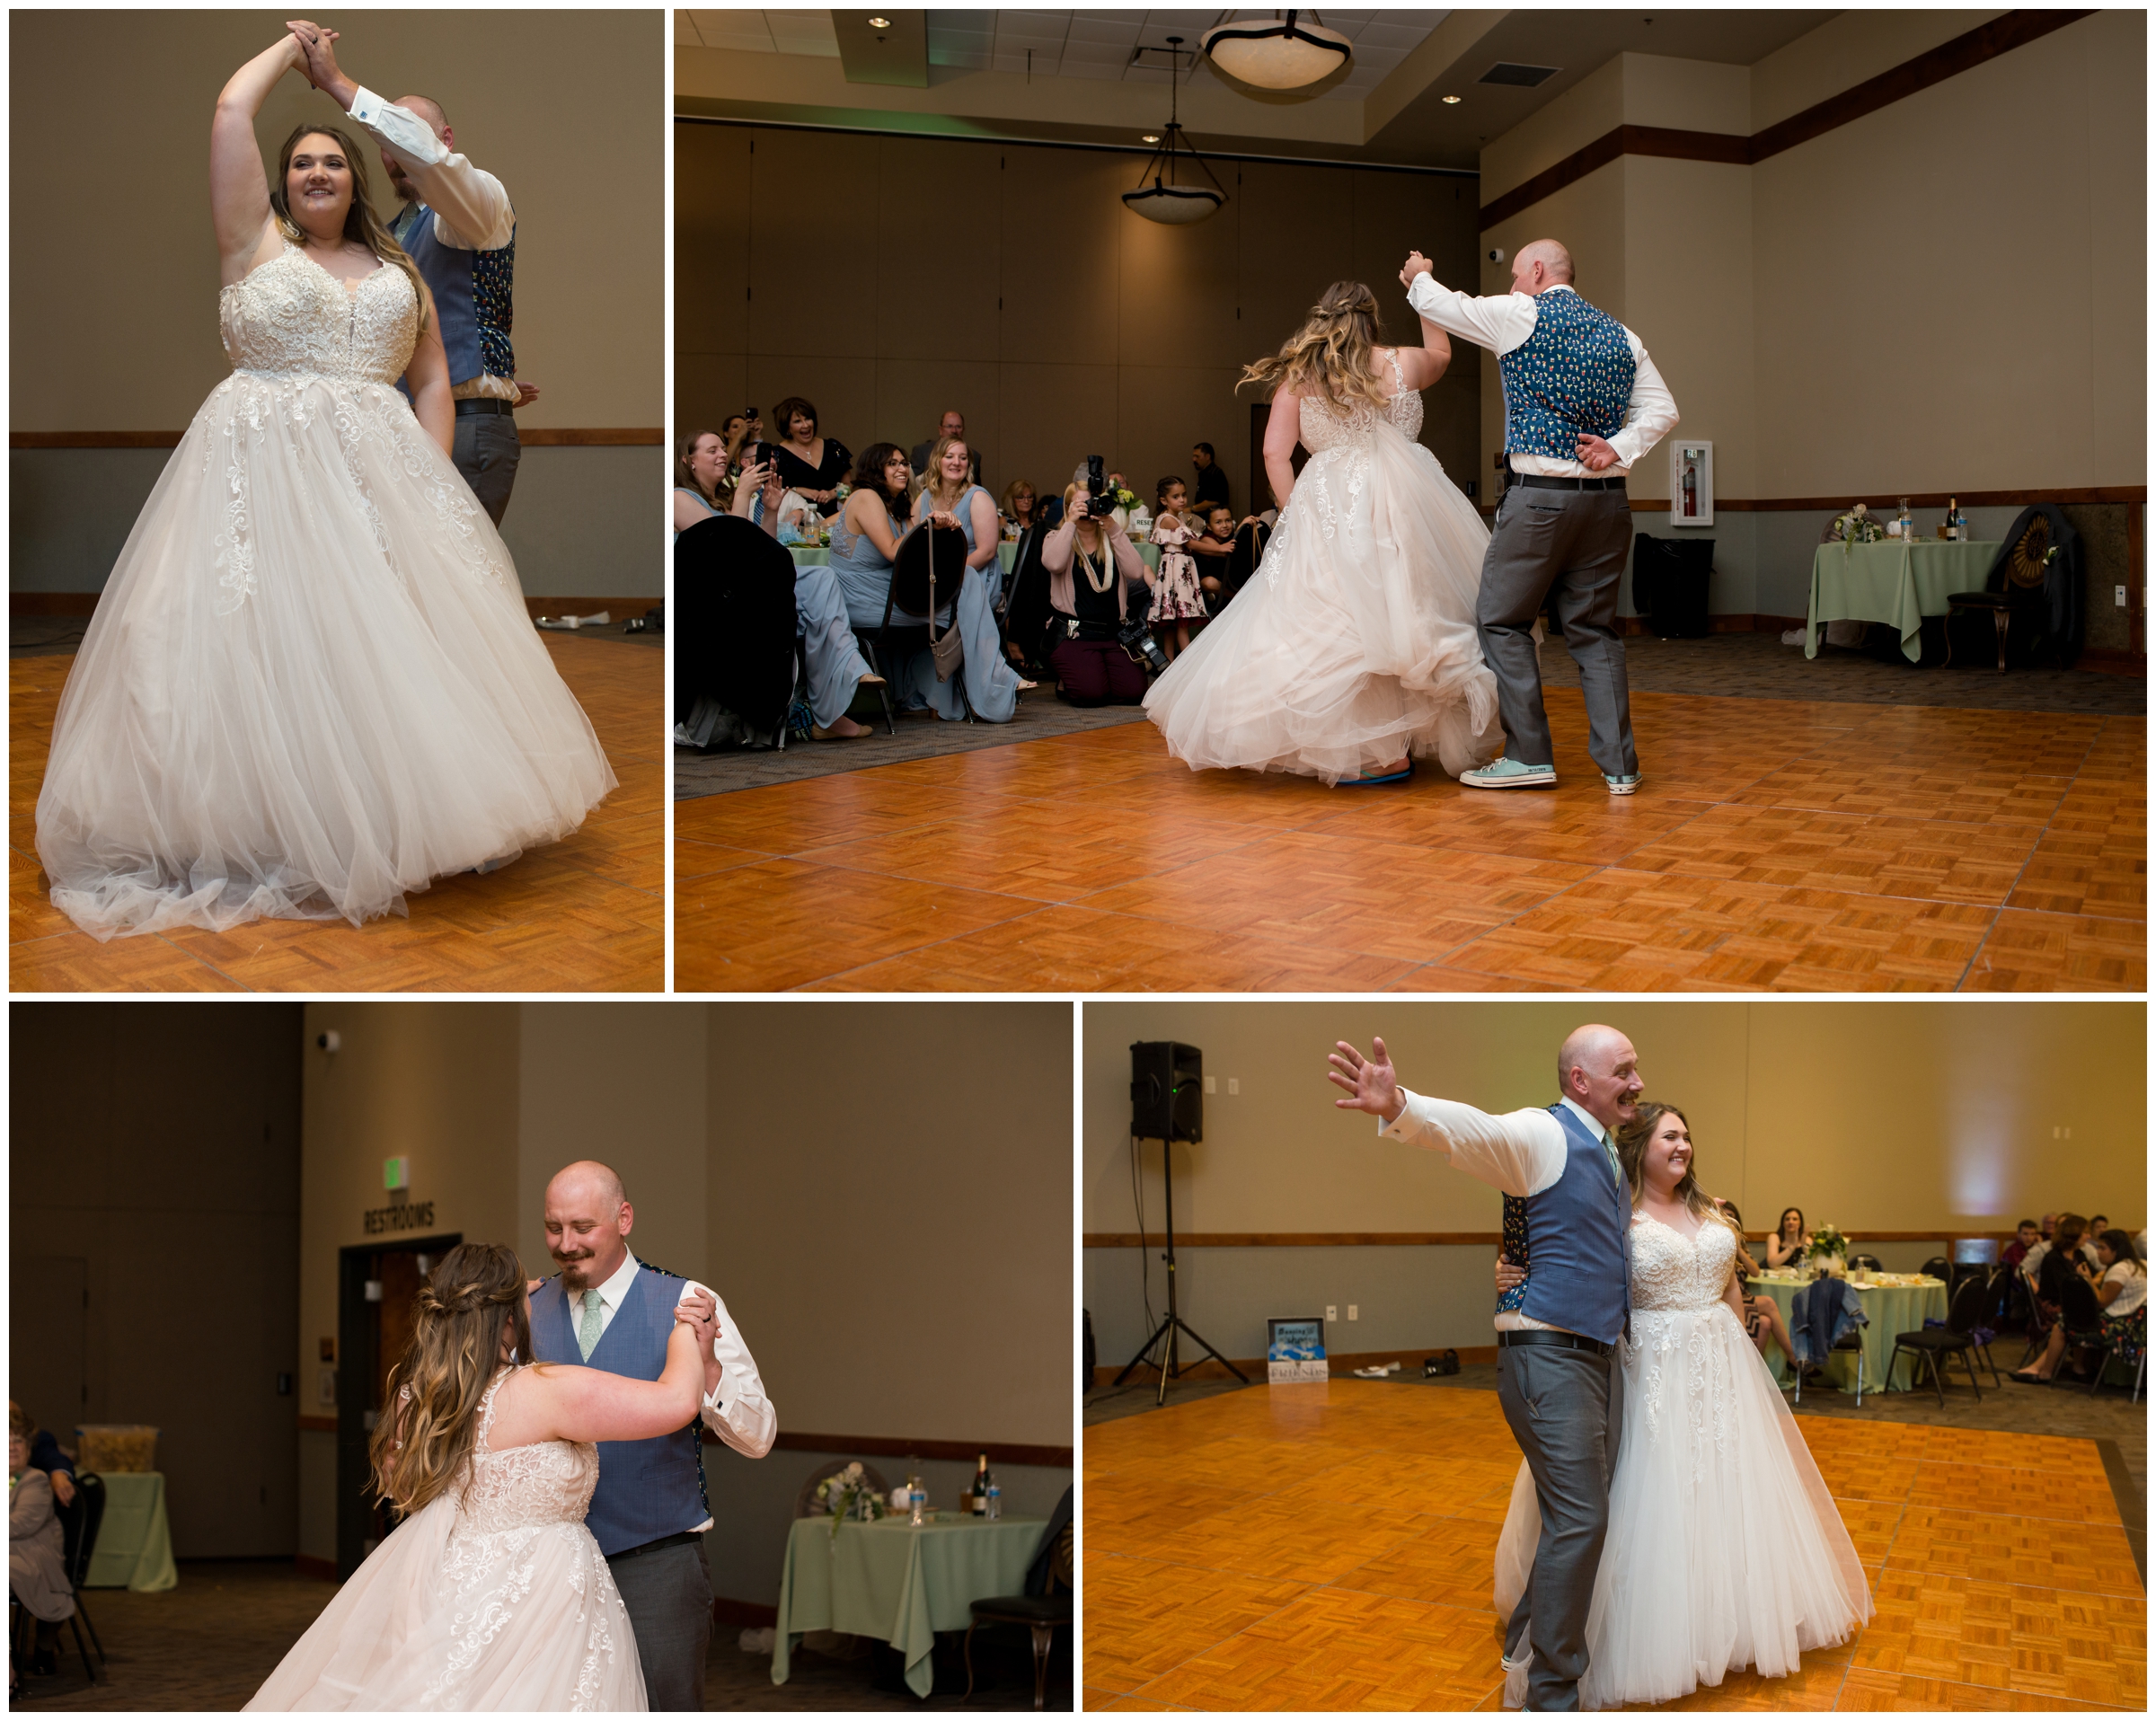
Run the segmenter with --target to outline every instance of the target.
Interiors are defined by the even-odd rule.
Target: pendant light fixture
[[[1322,81],[1352,61],[1352,43],[1339,32],[1314,22],[1315,13],[1290,10],[1275,14],[1273,21],[1237,20],[1215,26],[1201,39],[1201,48],[1222,73],[1241,84],[1269,91],[1295,91]]]
[[[1138,188],[1121,195],[1127,208],[1146,219],[1163,225],[1191,225],[1211,216],[1225,200],[1225,192],[1197,151],[1183,136],[1177,117],[1178,60],[1182,37],[1170,36],[1171,116],[1160,137],[1160,146],[1149,159]],[[1180,156],[1202,173],[1210,185],[1197,184],[1196,175],[1180,180],[1179,145]]]

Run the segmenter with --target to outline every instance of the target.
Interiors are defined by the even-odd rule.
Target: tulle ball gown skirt
[[[1146,694],[1145,708],[1173,755],[1197,769],[1246,768],[1313,776],[1330,783],[1373,772],[1406,755],[1434,757],[1454,776],[1487,762],[1503,747],[1493,676],[1482,659],[1473,615],[1489,532],[1426,450],[1382,422],[1353,441],[1316,453],[1297,480],[1259,569]]]
[[[108,582],[62,697],[37,814],[37,843],[57,905],[97,938],[195,927],[223,931],[260,917],[365,920],[395,911],[434,878],[500,861],[570,834],[617,782],[591,727],[531,627],[509,553],[466,485],[393,389],[380,382],[238,371],[213,392],[160,478]]]

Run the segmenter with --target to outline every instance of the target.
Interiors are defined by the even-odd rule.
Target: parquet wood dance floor
[[[1144,722],[679,802],[676,816],[676,984],[681,990],[2141,990],[2146,982],[2145,718],[1633,693],[1633,719],[1647,781],[1633,798],[1612,798],[1586,757],[1584,710],[1576,689],[1549,690],[1560,782],[1554,790],[1472,791],[1427,768],[1404,788],[1336,789],[1279,774],[1190,772]]]
[[[1501,1625],[1492,1608],[1492,1558],[1520,1456],[1492,1391],[1347,1381],[1317,1387],[1253,1388],[1086,1428],[1082,1511],[1084,1708],[1095,1709],[1498,1709]],[[1869,1574],[1878,1612],[1851,1643],[1805,1655],[1798,1672],[1779,1681],[1740,1671],[1666,1708],[1710,1709],[2146,1709],[2146,1597],[2093,1441],[1803,1416],[1797,1418]]]
[[[621,784],[572,836],[491,874],[450,877],[408,898],[409,917],[387,916],[358,928],[339,922],[257,921],[224,934],[191,931],[96,941],[53,908],[34,845],[34,813],[59,694],[73,656],[31,657],[10,663],[10,984],[12,991],[659,991],[664,984],[665,654],[658,649],[543,635],[558,669],[590,718]]]

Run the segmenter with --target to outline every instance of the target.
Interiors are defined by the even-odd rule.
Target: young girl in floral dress
[[[1158,513],[1152,537],[1160,552],[1160,565],[1153,579],[1153,600],[1148,619],[1159,629],[1173,622],[1173,647],[1163,638],[1162,646],[1171,659],[1189,647],[1189,621],[1204,621],[1207,615],[1195,560],[1184,547],[1198,530],[1186,516],[1187,498],[1185,482],[1178,477],[1162,478],[1156,489]]]

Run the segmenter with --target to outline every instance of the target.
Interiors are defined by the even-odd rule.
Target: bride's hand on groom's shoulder
[[[1405,1105],[1397,1085],[1393,1065],[1382,1037],[1374,1037],[1372,1055],[1366,1058],[1348,1041],[1336,1042],[1336,1051],[1329,1057],[1328,1079],[1351,1097],[1334,1101],[1338,1108],[1363,1110],[1390,1122]]]

